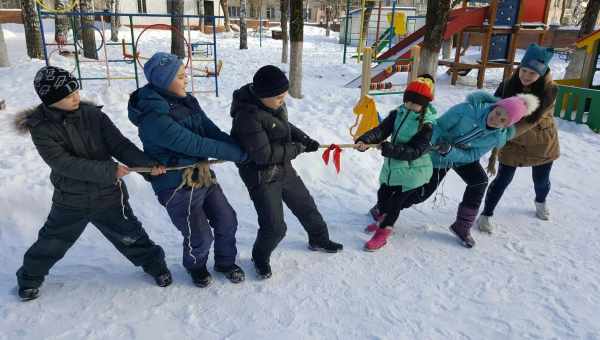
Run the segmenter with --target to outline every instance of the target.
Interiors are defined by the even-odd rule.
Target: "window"
[[[146,0],[137,0],[137,7],[138,13],[148,13],[147,11],[147,7]]]
[[[276,15],[275,8],[269,8],[269,6],[266,10],[266,15],[267,19],[275,19],[276,17]]]
[[[239,17],[240,15],[240,7],[229,6],[228,8],[228,12],[230,17]]]
[[[0,0],[0,8],[7,9],[19,9],[21,8],[19,0]]]

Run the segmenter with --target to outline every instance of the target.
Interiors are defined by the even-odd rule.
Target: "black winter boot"
[[[252,263],[253,262],[259,279],[268,279],[272,277],[272,273],[270,265],[268,262],[263,262],[252,259]]]
[[[172,276],[169,270],[167,269],[166,271],[161,274],[154,276],[154,279],[156,283],[159,287],[166,287],[170,285],[173,281]]]
[[[224,267],[215,265],[214,270],[218,272],[223,273],[227,279],[229,279],[230,282],[235,283],[240,283],[244,281],[245,279],[245,275],[244,271],[240,267],[235,264],[232,264],[234,265]]]
[[[189,273],[192,278],[194,284],[199,287],[204,288],[208,286],[212,283],[212,277],[206,268],[207,267],[202,267],[204,268],[194,270],[192,271],[188,270]]]
[[[18,290],[18,294],[22,302],[23,301],[28,301],[36,299],[39,295],[39,289],[37,288],[25,288],[19,287]]]
[[[343,250],[343,245],[332,241],[331,240],[327,240],[325,241],[320,241],[318,242],[314,241],[309,241],[309,243],[308,248],[313,251],[320,251],[330,253],[335,253]]]

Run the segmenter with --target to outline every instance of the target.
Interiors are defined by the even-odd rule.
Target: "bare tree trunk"
[[[7,52],[7,48],[4,36],[2,25],[0,23],[0,67],[6,67],[10,66],[10,64]]]
[[[200,31],[203,32],[204,32],[204,23],[205,25],[204,18],[205,13],[204,10],[204,0],[197,0],[196,2],[197,8],[197,12],[199,17],[199,21],[198,23],[200,27]]]
[[[69,18],[65,15],[56,15],[55,18],[55,41],[58,43],[64,43],[67,39],[69,28]],[[55,0],[55,9],[58,11],[64,10],[65,6],[64,2],[60,0]]]
[[[280,3],[281,16],[280,21],[281,21],[282,37],[282,63],[288,63],[289,41],[288,25],[289,17],[289,12],[290,0],[281,0]]]
[[[436,77],[439,55],[442,43],[443,35],[448,19],[448,15],[450,10],[451,0],[428,0],[426,16],[426,27],[428,27],[425,34],[423,46],[421,50],[421,60],[417,74],[427,73],[431,74],[434,78]]]
[[[224,22],[225,31],[229,32],[231,31],[230,26],[230,20],[228,10],[228,0],[221,0],[220,2],[222,10],[223,10]]]
[[[92,59],[98,59],[98,53],[97,55],[95,36],[96,30],[91,27],[94,25],[94,16],[82,16],[81,19],[83,28],[81,32],[82,38],[83,43],[84,57]],[[92,0],[80,0],[80,7],[82,13],[89,12],[93,12],[92,4]]]
[[[600,10],[600,0],[589,0],[578,35],[578,38],[580,38],[592,32],[593,32]],[[586,57],[585,49],[578,49],[573,53],[571,55],[570,60],[565,73],[564,79],[580,79],[582,76],[582,72]]]
[[[171,32],[171,53],[174,54],[183,59],[186,55],[184,39],[183,34],[183,16],[172,16],[171,19],[171,24],[174,28]],[[178,15],[183,15],[184,11],[184,0],[167,0],[170,7],[169,9],[171,14]]]
[[[119,16],[113,15],[115,16],[111,16],[111,41],[116,42],[119,40],[118,37],[118,33],[121,25]],[[116,14],[120,13],[120,1],[118,0],[110,0],[110,9],[111,13]]]
[[[330,7],[329,4],[326,7],[326,36],[329,37],[330,35],[330,30],[331,12],[331,5]]]
[[[35,8],[35,0],[21,0],[22,17],[23,19],[27,50],[28,56],[31,58],[43,59],[43,54],[42,43],[40,29],[40,23]]]
[[[450,38],[450,39],[443,41],[442,46],[442,57],[443,59],[447,59],[451,58],[451,54],[453,42],[453,37]]]
[[[303,37],[303,12],[302,1],[293,0],[290,4],[290,12],[291,16],[290,25],[290,41],[291,45],[290,60],[290,83],[289,94],[295,98],[302,98],[302,59]]]
[[[240,0],[240,49],[248,49],[247,38],[247,25],[246,21],[247,13],[247,1],[245,0]]]

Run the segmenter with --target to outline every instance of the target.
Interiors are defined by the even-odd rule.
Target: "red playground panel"
[[[523,13],[522,22],[544,22],[546,6],[547,0],[521,0],[521,5],[525,6]]]

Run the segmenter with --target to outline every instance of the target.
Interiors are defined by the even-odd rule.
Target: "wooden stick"
[[[354,148],[358,145],[356,144],[335,144],[342,149]],[[365,144],[365,146],[371,148],[375,148],[379,147],[380,144]],[[330,147],[330,145],[320,145],[319,148],[321,148],[326,149]]]
[[[151,167],[130,167],[129,170],[131,172],[146,173],[150,173],[155,168]],[[168,171],[183,170],[189,168],[191,168],[195,166],[200,163],[184,166],[168,167],[167,166],[166,171]],[[226,162],[228,161],[222,160],[209,160],[208,163],[212,165],[213,164],[221,164]]]

